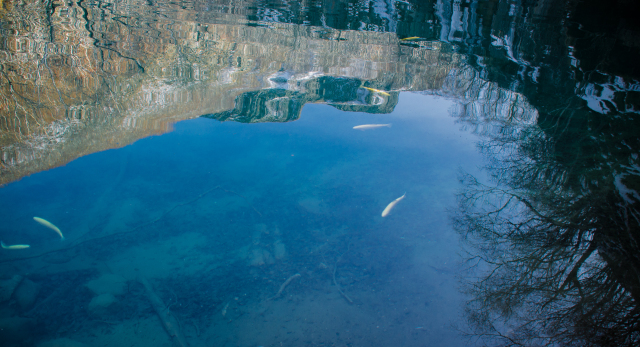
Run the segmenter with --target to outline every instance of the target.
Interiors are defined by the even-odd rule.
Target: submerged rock
[[[274,251],[274,255],[277,260],[280,260],[286,257],[286,248],[284,244],[281,240],[276,240],[273,245]]]
[[[102,294],[97,296],[92,299],[88,305],[87,309],[88,309],[89,313],[100,316],[105,314],[109,312],[117,302],[117,300],[114,295],[106,293],[108,294]]]
[[[86,285],[94,294],[98,295],[105,294],[120,295],[124,294],[126,287],[126,279],[121,276],[113,274],[104,274],[100,278],[90,281]]]
[[[263,250],[259,248],[257,249],[253,249],[250,256],[250,260],[249,262],[251,266],[261,266],[265,264],[265,261],[263,255]]]
[[[19,275],[15,275],[10,279],[0,280],[0,303],[9,300],[12,296],[16,288],[22,281],[23,277]]]
[[[265,250],[263,250],[263,258],[266,264],[274,264],[275,262],[274,258],[273,257],[269,251]]]
[[[18,286],[15,291],[13,296],[22,310],[26,310],[32,307],[35,302],[40,290],[40,285],[32,281],[27,278],[25,278]]]
[[[251,251],[250,259],[249,257],[249,262],[251,266],[262,266],[266,264],[274,264],[275,262],[274,258],[269,251],[261,248],[256,248]]]

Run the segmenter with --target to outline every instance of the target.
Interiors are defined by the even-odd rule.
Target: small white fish
[[[53,230],[60,236],[63,241],[64,239],[64,237],[62,233],[59,228],[55,226],[55,225],[44,219],[39,217],[33,217],[34,220],[40,224]]]
[[[0,244],[3,249],[12,249],[10,250],[17,249],[25,249],[30,248],[30,245],[23,244],[9,245],[4,244],[4,242],[0,240]]]
[[[362,130],[372,129],[382,127],[391,127],[391,124],[366,124],[362,125],[354,126],[353,129]]]
[[[361,87],[363,88],[373,92],[381,94],[386,96],[390,96],[390,94],[388,92],[372,88],[368,87]]]
[[[386,217],[397,203],[399,202],[405,197],[406,193],[401,196],[390,203],[389,203],[383,211],[381,215],[382,217]]]

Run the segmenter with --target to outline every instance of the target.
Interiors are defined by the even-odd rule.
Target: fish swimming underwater
[[[391,127],[391,124],[366,124],[362,125],[354,126],[353,129],[362,130],[372,129],[382,127]]]
[[[396,199],[387,205],[387,206],[383,211],[381,215],[382,217],[386,217],[391,211],[398,202],[399,202],[405,197],[406,193],[402,195],[402,196]]]
[[[39,217],[33,217],[34,220],[40,224],[53,230],[60,236],[63,241],[64,239],[64,237],[62,233],[59,228],[55,226],[55,225],[44,219]]]
[[[25,249],[30,248],[30,245],[23,244],[9,245],[4,244],[4,242],[0,240],[0,244],[3,249],[12,249],[10,250],[17,249]]]

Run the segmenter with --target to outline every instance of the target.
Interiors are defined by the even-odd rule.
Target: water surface
[[[6,247],[0,253],[0,336],[7,346],[307,346],[633,345],[638,342],[639,252],[638,135],[638,29],[631,4],[529,2],[378,1],[270,2],[11,2],[2,4],[0,143],[3,152],[0,170],[0,238]],[[64,239],[50,227],[37,223],[33,217],[42,217],[59,228]],[[381,211],[402,196],[386,217]],[[377,123],[373,129],[357,130],[354,126]]]

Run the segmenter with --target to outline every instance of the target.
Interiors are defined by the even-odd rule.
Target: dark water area
[[[640,342],[640,245],[640,119],[640,34],[638,5],[630,1],[335,1],[157,1],[0,2],[0,221],[0,342],[5,346],[633,346]]]

